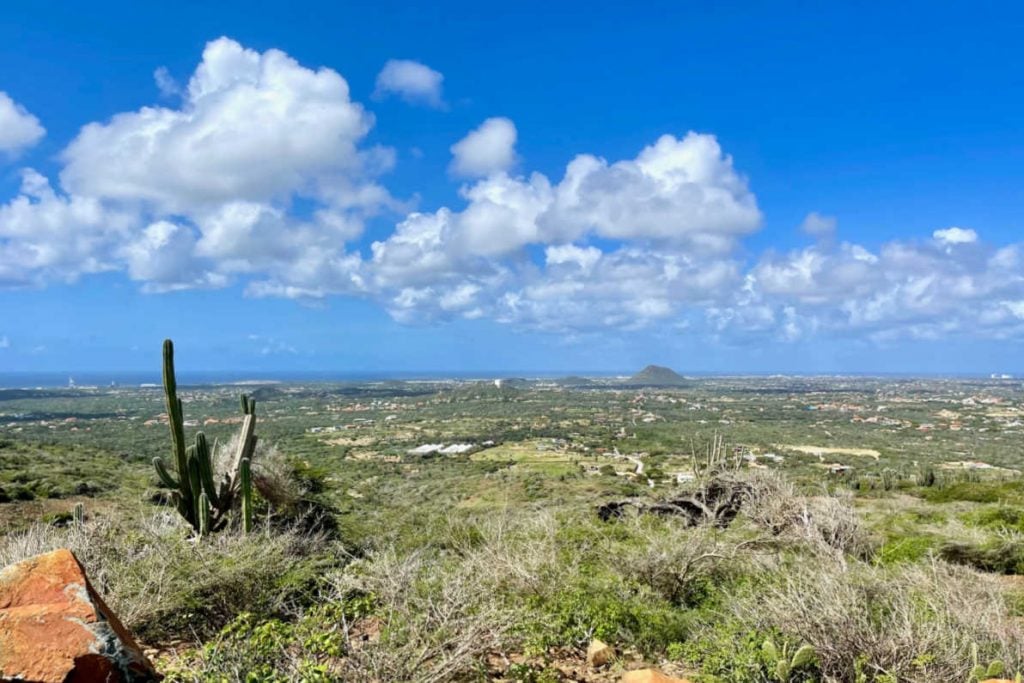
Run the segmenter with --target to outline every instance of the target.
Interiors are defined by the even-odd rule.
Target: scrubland
[[[669,390],[464,383],[267,387],[260,395],[260,447],[254,459],[259,491],[255,529],[247,535],[234,528],[198,540],[167,501],[148,460],[168,450],[158,393],[125,389],[0,396],[0,566],[54,547],[72,547],[113,609],[151,651],[170,680],[524,681],[615,680],[622,670],[648,663],[695,681],[972,681],[998,674],[1009,679],[1024,670],[1024,489],[1018,470],[1024,449],[1017,421],[1024,399],[1019,383],[749,380],[711,380]],[[700,496],[715,485],[742,491],[737,515],[722,522],[635,512],[641,507]],[[234,389],[197,387],[186,396],[186,412],[210,421],[189,428],[230,439]],[[606,669],[586,666],[584,650],[595,637],[614,646],[618,658]],[[421,444],[472,444],[466,453],[410,455]],[[605,521],[596,512],[609,500],[639,503]],[[788,668],[778,666],[803,646],[813,655]],[[87,510],[81,525],[68,514],[77,502]]]

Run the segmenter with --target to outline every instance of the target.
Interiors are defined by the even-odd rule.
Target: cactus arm
[[[240,399],[241,407],[243,415],[255,415],[255,410],[256,402],[254,398],[250,398],[247,394],[241,394]]]
[[[251,476],[251,463],[250,459],[246,458],[241,461],[240,472],[240,488],[241,502],[242,522],[243,532],[247,534],[251,532],[253,524],[252,491]]]
[[[84,504],[80,502],[76,503],[73,509],[73,519],[76,527],[80,527],[84,524],[84,520],[85,516],[84,511]]]
[[[185,499],[186,505],[190,510],[190,514],[187,518],[194,529],[198,530],[201,516],[201,508],[199,495],[202,491],[201,477],[199,469],[199,464],[195,452],[195,446],[190,446],[186,449],[187,459],[187,476],[182,479],[187,479],[190,492],[194,492],[194,494]]]
[[[251,459],[255,450],[256,438],[254,434],[256,416],[252,413],[248,413],[244,416],[237,448],[232,465],[229,471],[231,478],[231,491],[237,490],[239,482],[239,473],[241,465],[241,461],[246,458]]]
[[[199,470],[200,480],[202,491],[206,493],[208,501],[216,507],[218,507],[219,499],[213,476],[213,469],[211,456],[207,441],[203,432],[196,433],[194,449],[196,459]]]
[[[210,503],[205,492],[199,494],[197,501],[198,509],[198,532],[201,537],[206,536],[210,533],[211,529]]]
[[[175,489],[179,489],[180,485],[179,481],[175,480],[168,470],[167,470],[162,458],[158,457],[154,457],[153,462],[154,467],[162,483],[169,488]]]

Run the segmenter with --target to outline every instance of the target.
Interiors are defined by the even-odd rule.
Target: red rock
[[[625,673],[620,680],[620,683],[691,683],[686,679],[682,679],[668,676],[654,669],[640,669]]]
[[[160,676],[124,627],[91,586],[83,569],[71,551],[63,549],[26,560],[0,570],[0,679],[42,683],[84,683],[98,681],[113,683],[130,683],[160,680]]]

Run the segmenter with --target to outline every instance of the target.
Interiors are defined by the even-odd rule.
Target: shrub
[[[897,536],[888,540],[880,549],[876,559],[880,564],[892,564],[904,562],[916,562],[926,558],[929,552],[935,548],[937,542],[932,537],[920,535],[907,535],[905,536]]]
[[[928,488],[922,491],[923,497],[930,502],[941,503],[960,501],[983,503],[995,503],[1024,504],[1024,488],[1020,482],[1014,481],[960,481],[941,487]]]
[[[965,680],[971,669],[971,646],[976,643],[986,660],[1000,659],[1012,670],[1018,670],[1024,661],[1024,630],[1009,613],[996,583],[983,575],[939,562],[883,568],[837,562],[815,565],[798,561],[774,579],[738,597],[733,608],[738,617],[756,630],[779,633],[794,641],[808,643],[815,648],[823,677],[849,681],[858,667],[874,676],[890,675],[893,680]]]
[[[1024,531],[1024,508],[1008,505],[1001,504],[993,506],[986,506],[963,515],[963,520],[967,523],[978,527],[1000,531]]]
[[[1024,540],[1016,539],[1003,539],[983,544],[975,544],[960,542],[950,542],[943,544],[939,550],[940,557],[948,562],[968,566],[983,571],[1004,574],[1024,574]]]
[[[265,532],[246,536],[227,534],[201,541],[189,540],[187,528],[169,511],[143,520],[141,524],[128,524],[119,520],[105,520],[60,528],[41,524],[3,538],[0,547],[0,566],[61,547],[69,547],[81,561],[92,581],[125,625],[144,640],[156,643],[214,633],[239,613],[248,611],[261,615],[281,615],[293,610],[295,603],[309,601],[325,562],[335,561],[312,553],[323,550],[321,538],[292,531]]]

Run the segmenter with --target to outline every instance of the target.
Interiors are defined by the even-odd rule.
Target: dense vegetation
[[[563,382],[394,383],[245,387],[261,406],[252,475],[258,482],[253,533],[231,529],[199,539],[175,511],[151,463],[170,452],[161,390],[125,388],[0,392],[0,565],[55,546],[71,546],[127,625],[151,648],[172,680],[614,680],[616,671],[648,662],[699,681],[969,681],[1001,670],[1011,679],[1024,665],[1024,487],[1020,479],[1024,394],[1019,383],[849,379],[703,379],[672,389],[644,389],[579,378]],[[610,501],[656,502],[698,496],[716,481],[744,491],[739,515],[725,524],[691,524],[685,516],[628,513],[602,522],[596,508]],[[190,422],[184,430],[227,443],[239,428],[238,387],[178,387]],[[588,669],[582,654],[594,637],[614,645],[619,657],[609,670]],[[85,523],[72,519],[75,503],[84,503]]]

